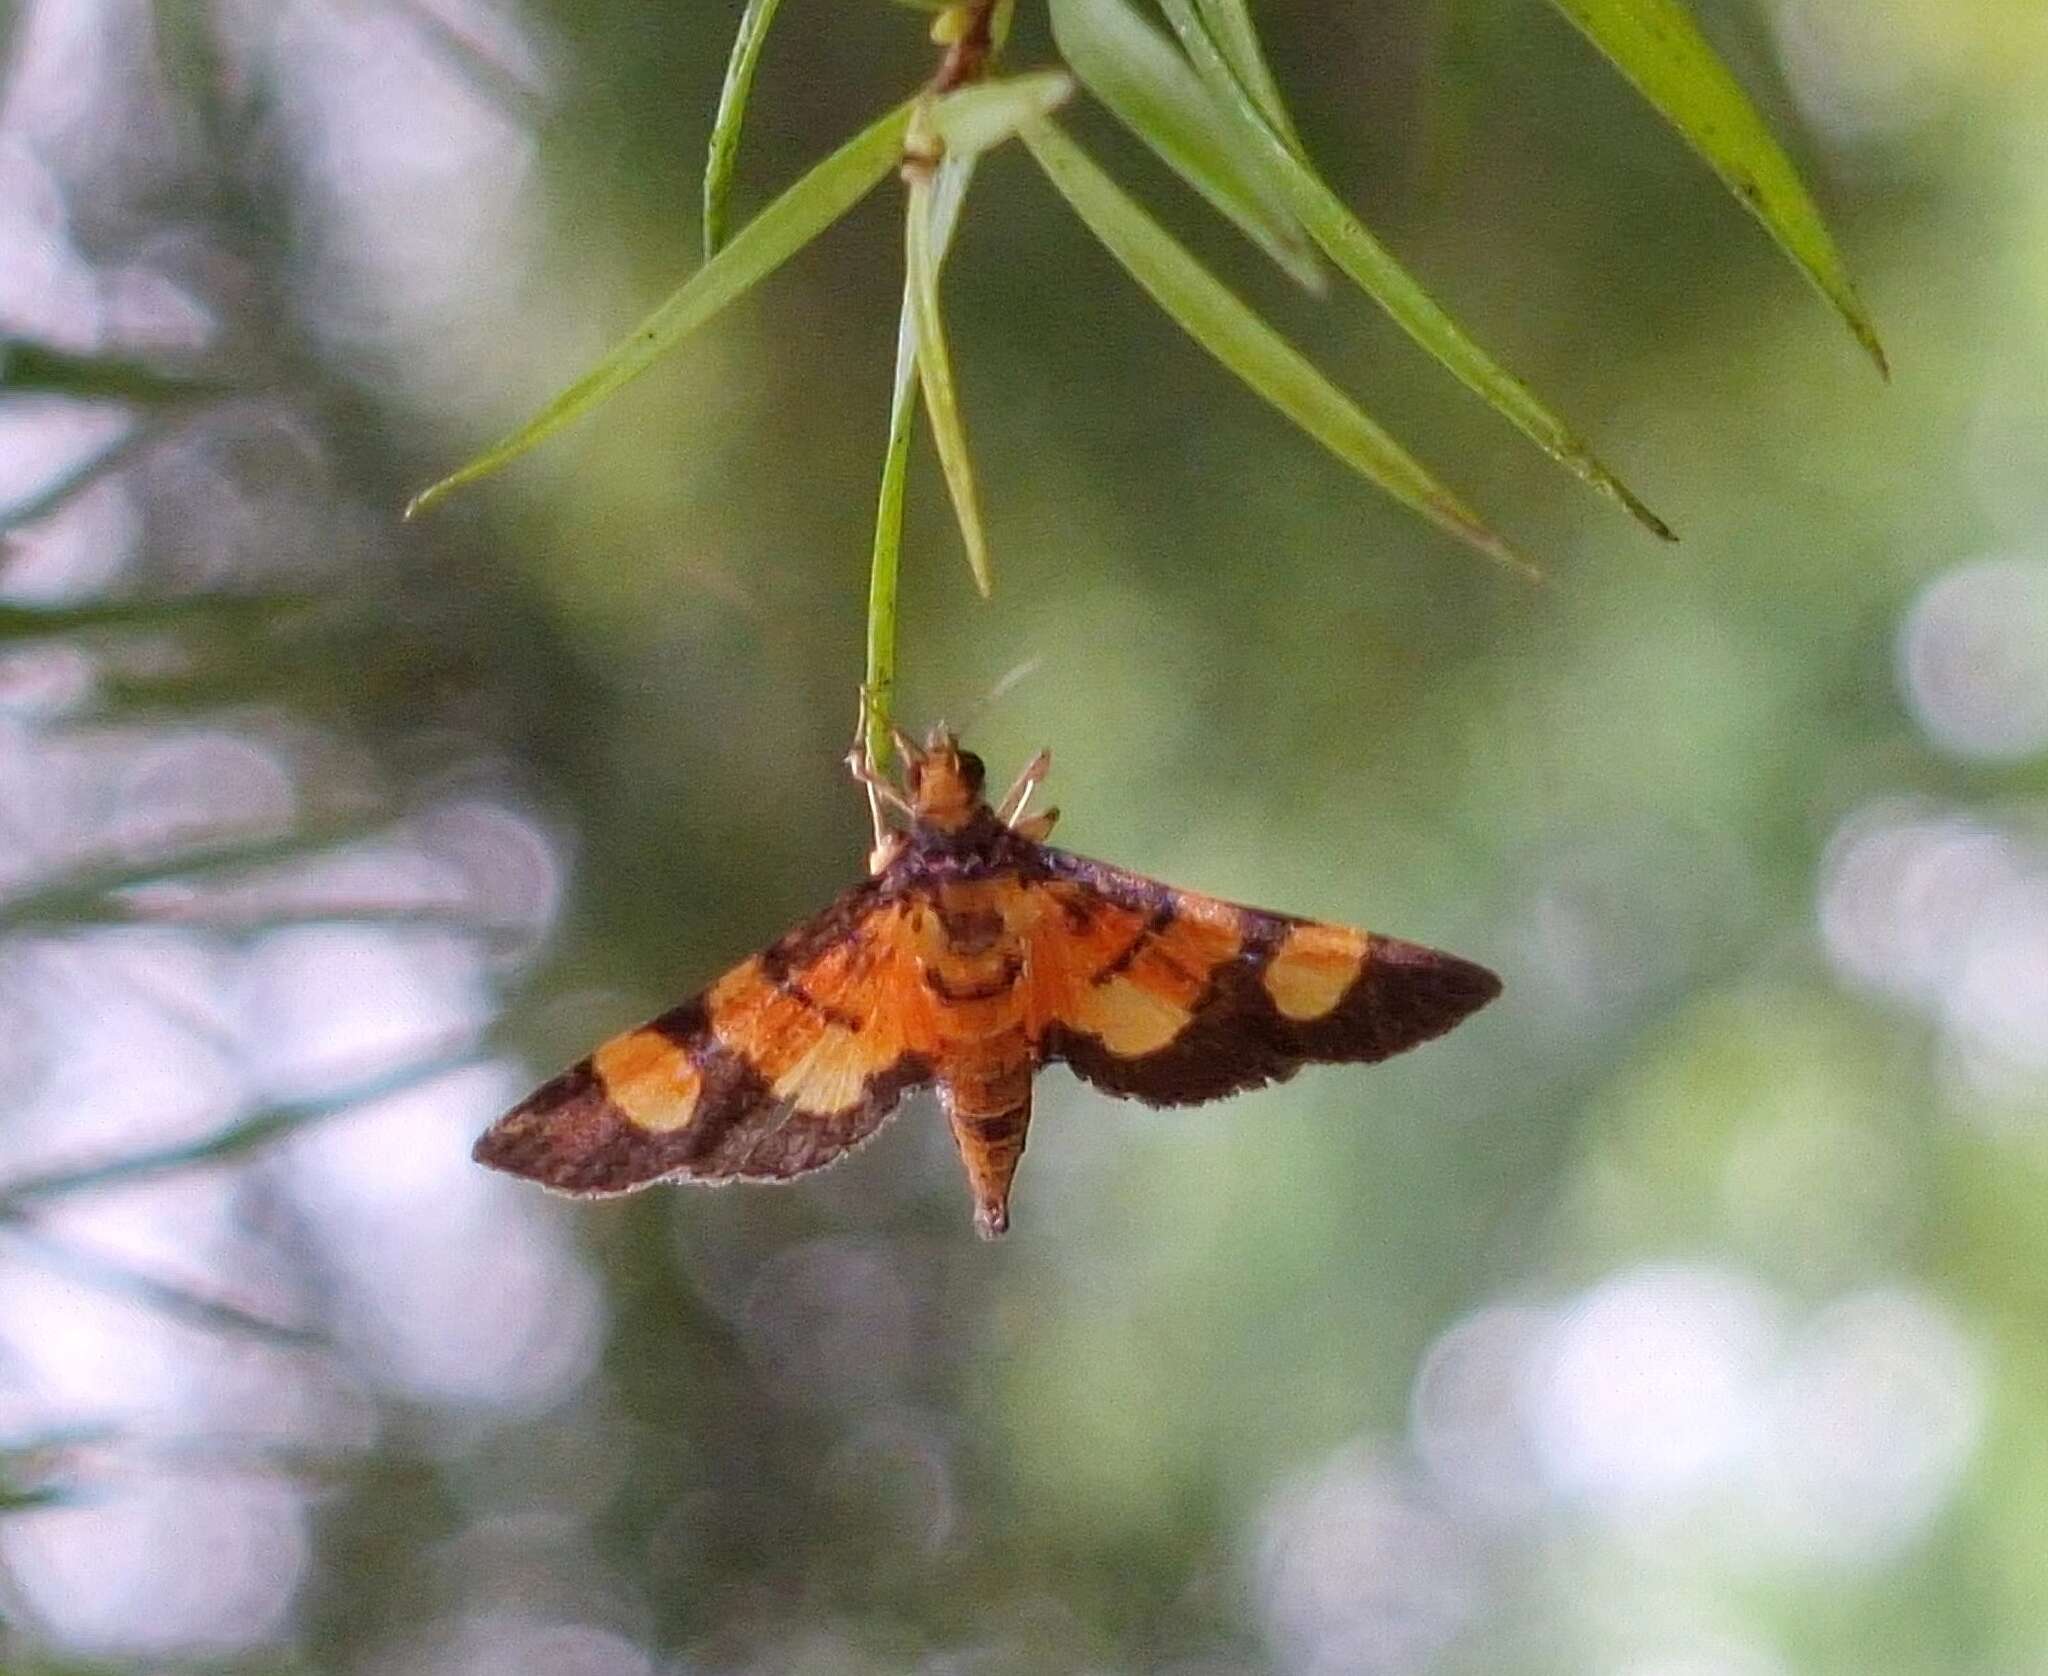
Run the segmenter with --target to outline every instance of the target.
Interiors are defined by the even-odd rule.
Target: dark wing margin
[[[658,1181],[784,1181],[830,1165],[873,1135],[908,1091],[932,1079],[922,986],[899,983],[909,951],[902,937],[901,912],[868,881],[691,1001],[611,1040],[539,1089],[486,1130],[473,1149],[477,1161],[567,1194],[613,1195]]]
[[[1483,966],[1416,943],[1217,901],[1048,847],[1044,853],[1059,911],[1042,917],[1039,959],[1072,963],[1079,949],[1088,970],[1073,970],[1053,1003],[1042,1051],[1106,1092],[1160,1106],[1196,1103],[1287,1079],[1307,1064],[1374,1063],[1443,1035],[1500,993],[1500,980]],[[1096,927],[1107,920],[1125,940],[1107,962]]]

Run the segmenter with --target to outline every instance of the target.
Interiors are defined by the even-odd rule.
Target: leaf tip
[[[1541,567],[1524,555],[1504,538],[1467,513],[1455,512],[1449,515],[1447,520],[1454,532],[1479,551],[1515,573],[1523,580],[1534,585],[1546,585],[1549,579]]]
[[[1282,245],[1274,253],[1274,258],[1291,279],[1304,291],[1319,301],[1328,299],[1331,287],[1328,272],[1313,248],[1305,245]]]
[[[1624,484],[1616,480],[1613,485],[1614,491],[1623,506],[1640,524],[1661,541],[1676,545],[1680,539],[1676,531],[1652,510]]]
[[[409,523],[414,521],[442,498],[447,486],[445,482],[431,485],[413,495],[404,506],[401,516],[403,521]]]
[[[1627,484],[1587,451],[1575,445],[1558,456],[1585,481],[1621,507],[1646,530],[1665,543],[1677,543],[1678,534],[1642,500]]]

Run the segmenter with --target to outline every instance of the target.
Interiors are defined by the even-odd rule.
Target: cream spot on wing
[[[1123,1056],[1138,1056],[1159,1050],[1176,1038],[1189,1022],[1190,1012],[1167,995],[1156,993],[1122,975],[1104,984],[1085,987],[1077,997],[1071,1022],[1098,1037],[1110,1052]]]
[[[790,1101],[808,1113],[823,1115],[845,1111],[860,1103],[870,1077],[890,1064],[896,1055],[882,1050],[877,1040],[830,1025],[773,1081],[772,1090],[779,1099]]]
[[[593,1067],[602,1080],[608,1096],[634,1125],[652,1132],[668,1132],[685,1128],[696,1114],[703,1081],[687,1050],[657,1031],[642,1029],[616,1037],[599,1048],[593,1056]]]
[[[1278,1010],[1289,1019],[1306,1022],[1324,1016],[1335,1007],[1361,974],[1368,956],[1369,941],[1366,935],[1340,926],[1307,923],[1294,928],[1263,970],[1262,982]]]

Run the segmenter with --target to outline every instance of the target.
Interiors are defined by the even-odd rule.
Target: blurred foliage
[[[1369,1074],[1327,1073],[1197,1113],[1131,1111],[1048,1074],[1008,1243],[976,1243],[938,1123],[916,1104],[846,1167],[786,1193],[656,1193],[580,1208],[472,1177],[467,1138],[528,1082],[765,942],[859,870],[864,822],[841,773],[906,253],[901,223],[863,208],[587,425],[429,522],[396,524],[405,485],[560,388],[703,249],[696,185],[739,7],[376,0],[290,8],[112,7],[50,0],[15,19],[0,155],[10,360],[86,382],[9,395],[0,592],[0,1056],[15,1091],[0,1182],[0,1495],[66,1499],[0,1519],[0,1659],[10,1669],[1012,1671],[1996,1671],[2039,1662],[2048,1306],[2042,1294],[2048,854],[2043,565],[2043,17],[2030,0],[1778,0],[1699,13],[1842,230],[1899,363],[1885,394],[1659,120],[1546,9],[1469,0],[1260,11],[1273,76],[1320,171],[1458,315],[1667,493],[1684,552],[1647,550],[1420,362],[1391,323],[1332,320],[1096,110],[1060,117],[1188,251],[1432,458],[1448,458],[1556,569],[1546,590],[1458,566],[1212,371],[1088,248],[1017,146],[987,155],[946,266],[946,316],[1005,586],[985,604],[954,564],[937,461],[906,454],[903,714],[964,720],[996,772],[1048,743],[1073,846],[1197,887],[1427,938],[1503,970],[1508,997],[1451,1041]],[[786,8],[755,72],[733,226],[930,72],[924,18],[880,5]],[[1022,8],[1012,61],[1051,61],[1048,20]]]

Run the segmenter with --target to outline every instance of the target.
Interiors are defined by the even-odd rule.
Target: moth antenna
[[[1035,654],[1013,666],[996,680],[970,707],[963,718],[962,733],[967,732],[982,715],[1015,687],[1038,672],[1045,660],[1043,654]]]

